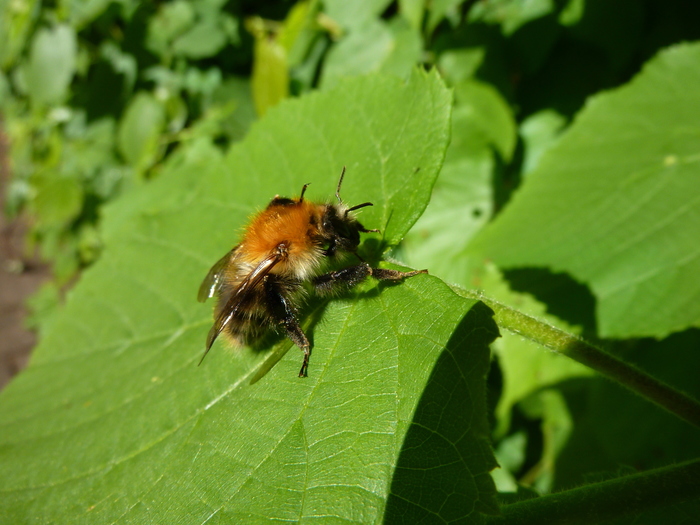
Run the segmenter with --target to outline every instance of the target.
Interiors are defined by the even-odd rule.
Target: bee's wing
[[[280,254],[275,252],[269,255],[259,263],[257,267],[250,272],[231,295],[217,317],[208,335],[204,354],[200,360],[200,364],[209,351],[214,342],[218,336],[231,321],[241,305],[249,295],[258,286],[274,267],[282,258]]]
[[[199,302],[204,302],[216,294],[221,286],[222,282],[223,273],[231,259],[235,257],[235,253],[239,246],[236,246],[214,264],[202,282],[199,288],[197,297]]]

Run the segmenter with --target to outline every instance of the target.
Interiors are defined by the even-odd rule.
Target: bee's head
[[[360,243],[360,232],[375,232],[379,230],[367,230],[354,216],[352,212],[367,206],[372,206],[372,203],[367,202],[351,207],[346,206],[340,198],[339,194],[345,171],[344,167],[337,187],[336,196],[338,204],[328,204],[324,206],[320,231],[322,237],[328,244],[326,251],[326,256],[334,256],[337,250],[355,254]]]
[[[325,207],[322,217],[322,222],[320,230],[322,236],[329,244],[329,255],[333,255],[336,250],[353,253],[356,251],[360,243],[360,231],[365,230],[350,212],[346,206],[333,204],[328,204]]]

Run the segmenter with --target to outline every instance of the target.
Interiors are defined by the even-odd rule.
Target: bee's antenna
[[[365,203],[360,204],[347,209],[345,212],[345,216],[347,217],[348,213],[365,207],[372,206],[373,206],[373,203],[369,202],[365,202]]]
[[[342,201],[339,195],[344,176],[346,169],[345,165],[343,167],[338,184],[336,192],[336,197],[338,201],[338,202],[342,204]]]
[[[303,202],[303,198],[306,190],[310,183],[306,183],[303,187],[299,198],[299,203]]]

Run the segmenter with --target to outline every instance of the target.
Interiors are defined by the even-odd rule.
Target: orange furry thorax
[[[306,278],[319,266],[322,255],[322,248],[319,239],[319,228],[325,206],[306,201],[296,202],[289,204],[274,204],[257,214],[246,228],[241,244],[244,262],[254,265],[276,250],[279,244],[283,242],[287,243],[287,257],[278,263],[272,272],[281,275],[287,275],[302,279]]]

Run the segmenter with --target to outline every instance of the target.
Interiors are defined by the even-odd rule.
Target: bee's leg
[[[318,276],[313,279],[312,283],[316,290],[321,295],[326,295],[346,290],[358,284],[366,279],[370,275],[379,280],[397,281],[423,273],[428,273],[427,270],[404,272],[394,270],[374,268],[364,262],[363,263],[345,268]]]
[[[299,377],[306,377],[311,350],[309,342],[301,327],[297,318],[295,308],[288,298],[291,291],[285,286],[272,279],[268,279],[265,283],[266,296],[270,312],[275,322],[283,327],[286,334],[292,342],[298,346],[304,353],[303,363],[299,373]]]
[[[372,268],[372,276],[378,280],[382,280],[397,281],[420,274],[428,274],[428,269],[409,271],[411,272],[403,272],[394,270],[386,269]]]

